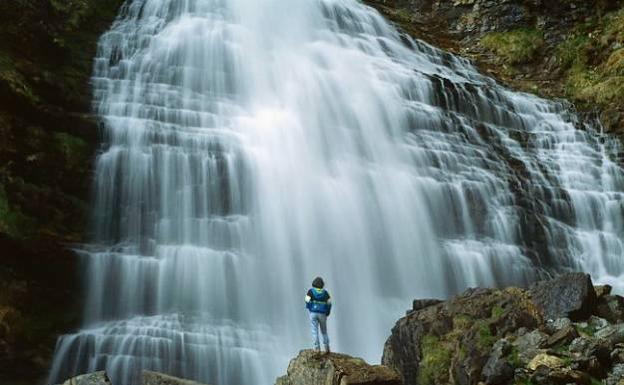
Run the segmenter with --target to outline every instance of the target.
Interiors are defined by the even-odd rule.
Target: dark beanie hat
[[[322,278],[320,277],[316,277],[313,281],[312,286],[316,288],[322,289],[324,286],[324,282]]]

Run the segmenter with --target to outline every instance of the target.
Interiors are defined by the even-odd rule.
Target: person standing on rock
[[[319,326],[321,331],[323,342],[325,349],[325,353],[330,354],[329,339],[327,332],[327,318],[330,314],[332,305],[330,296],[327,290],[324,289],[324,280],[320,277],[316,277],[313,281],[312,288],[308,290],[305,298],[306,306],[309,312],[314,347],[317,352],[320,352],[320,345],[318,332]]]

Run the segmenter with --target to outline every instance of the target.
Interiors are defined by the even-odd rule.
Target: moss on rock
[[[453,354],[453,348],[448,341],[441,341],[439,337],[432,335],[426,335],[423,339],[421,347],[421,351],[422,357],[418,379],[418,383],[424,385],[445,384],[449,382],[449,370]]]
[[[538,51],[544,44],[543,35],[542,31],[535,29],[518,29],[508,32],[493,32],[485,35],[481,40],[481,44],[501,58],[505,63],[512,64],[517,64],[529,62],[535,58]]]

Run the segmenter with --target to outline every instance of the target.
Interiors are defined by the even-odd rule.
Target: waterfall
[[[333,348],[377,362],[392,325],[416,297],[446,297],[471,286],[525,284],[551,273],[568,270],[592,272],[594,279],[624,289],[624,172],[621,166],[623,147],[594,124],[581,121],[567,103],[509,91],[479,73],[468,61],[402,35],[374,10],[355,0],[127,0],[112,28],[101,37],[93,75],[93,108],[103,123],[105,135],[95,168],[92,236],[89,244],[78,251],[85,261],[86,302],[84,328],[59,339],[49,382],[55,384],[74,374],[106,368],[115,384],[138,385],[141,369],[157,370],[216,385],[271,384],[298,350],[311,346],[303,297],[313,277],[323,275],[335,302],[328,326]]]

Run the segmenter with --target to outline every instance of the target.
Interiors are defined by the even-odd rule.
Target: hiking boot
[[[326,345],[325,348],[325,354],[330,354],[330,349],[329,345]]]
[[[321,351],[320,347],[316,347],[315,346],[314,351],[316,354],[320,354],[321,352]]]

